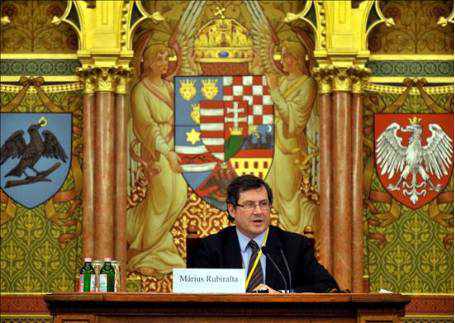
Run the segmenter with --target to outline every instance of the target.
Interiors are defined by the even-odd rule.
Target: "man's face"
[[[228,209],[231,215],[235,220],[236,226],[242,233],[250,238],[254,238],[266,230],[270,224],[270,205],[268,199],[266,187],[262,187],[241,192],[236,207],[228,203]]]

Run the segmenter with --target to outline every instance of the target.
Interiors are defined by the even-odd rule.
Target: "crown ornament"
[[[230,127],[229,129],[231,137],[232,136],[241,136],[242,134],[242,129],[238,127]]]
[[[253,43],[250,34],[246,28],[234,19],[224,17],[224,8],[217,8],[216,17],[203,26],[198,32],[195,41],[195,61],[202,63],[229,62],[248,62],[252,60],[253,54]]]
[[[416,117],[410,118],[408,119],[410,124],[413,125],[419,125],[421,121],[421,118],[419,118],[415,116]]]

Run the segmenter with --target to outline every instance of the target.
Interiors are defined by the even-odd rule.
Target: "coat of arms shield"
[[[438,196],[448,184],[453,171],[453,114],[376,114],[374,131],[375,139],[375,160],[377,172],[382,185],[396,200],[412,209],[418,209]]]
[[[71,165],[72,125],[72,115],[68,113],[1,113],[0,128],[0,185],[2,190],[17,203],[27,208],[33,208],[47,201],[60,190],[67,177]]]
[[[274,147],[274,119],[273,104],[265,76],[246,75],[246,76],[194,76],[184,77],[180,76],[174,78],[175,97],[175,149],[182,161],[183,175],[186,181],[199,196],[212,205],[222,210],[226,210],[226,187],[232,179],[243,174],[253,174],[262,178],[266,177],[272,163]]]

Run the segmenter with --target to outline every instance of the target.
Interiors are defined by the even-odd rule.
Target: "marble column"
[[[127,139],[126,86],[130,71],[122,68],[87,67],[78,72],[85,84],[84,99],[84,165],[83,218],[83,257],[88,257],[98,260],[109,258],[116,260],[120,264],[121,281],[119,291],[124,291],[126,284],[126,235],[127,181]]]
[[[368,70],[363,68],[358,68],[353,71],[352,100],[352,182],[353,187],[352,194],[352,224],[352,255],[353,259],[352,274],[352,292],[365,292],[363,281],[364,259],[364,241],[363,236],[364,220],[363,213],[364,209],[363,200],[363,114],[362,95],[364,79],[368,74]]]
[[[314,75],[318,83],[319,125],[320,135],[319,133],[320,152],[319,197],[320,204],[319,211],[319,216],[316,222],[317,226],[316,235],[316,248],[318,259],[324,266],[327,270],[332,271],[332,260],[331,253],[332,245],[331,222],[331,213],[332,187],[331,183],[332,169],[331,163],[332,159],[331,147],[332,133],[331,85],[330,72],[326,69],[316,69]]]
[[[115,249],[114,248],[115,259],[119,262],[121,278],[120,291],[126,291],[126,272],[127,256],[126,233],[126,220],[127,198],[127,154],[128,150],[127,135],[127,117],[126,96],[127,90],[126,85],[130,71],[119,70],[117,74],[117,84],[115,98],[115,126],[116,130],[115,137],[115,199],[114,203],[115,207],[114,222],[114,241]]]
[[[332,205],[332,234],[333,240],[332,247],[332,270],[339,284],[342,289],[351,289],[352,277],[352,195],[352,181],[351,177],[352,169],[351,126],[351,80],[345,69],[336,69],[333,79],[332,92],[332,117],[333,132],[332,141],[333,170],[332,179],[333,198]]]
[[[82,254],[83,258],[92,258],[94,255],[94,241],[93,236],[94,232],[94,216],[93,212],[94,206],[94,175],[93,171],[94,157],[94,116],[95,94],[94,90],[93,79],[89,74],[81,73],[80,76],[84,83],[83,108],[83,180],[82,203],[83,214],[82,227],[82,237],[83,241],[82,250]]]
[[[115,185],[115,114],[114,77],[112,71],[100,67],[96,72],[97,81],[95,107],[95,153],[94,176],[95,197],[94,210],[95,218],[94,255],[96,259],[102,259],[107,257],[114,258],[114,215],[115,205],[114,203]]]
[[[320,200],[320,211],[316,233],[318,257],[323,265],[334,275],[342,289],[348,289],[355,292],[363,292],[362,282],[364,257],[363,234],[363,212],[362,179],[363,173],[362,144],[362,109],[361,96],[363,80],[367,74],[365,68],[356,66],[345,68],[340,68],[333,66],[328,66],[321,68],[316,68],[313,74],[318,82],[319,88],[320,136],[320,171],[319,178]]]

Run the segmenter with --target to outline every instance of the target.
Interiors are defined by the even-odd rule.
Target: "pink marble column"
[[[333,165],[332,184],[333,182],[332,230],[331,232],[333,240],[332,247],[332,271],[339,284],[342,289],[351,289],[352,283],[352,247],[351,243],[352,239],[352,162],[351,158],[352,154],[351,139],[351,92],[337,91],[332,94],[333,125],[332,142]]]
[[[363,213],[363,127],[362,98],[361,93],[352,93],[352,156],[353,160],[352,173],[352,212],[352,255],[353,259],[352,272],[352,292],[364,292],[363,287],[364,248],[363,231],[364,224]]]
[[[114,231],[115,237],[115,259],[119,262],[121,278],[120,291],[126,291],[126,267],[127,257],[126,234],[126,220],[127,198],[127,151],[128,147],[127,138],[127,120],[124,94],[116,94],[115,111],[116,122],[115,133],[115,212],[115,227]]]
[[[93,169],[94,165],[94,112],[95,93],[85,93],[83,97],[83,177],[82,206],[83,210],[82,229],[82,237],[83,241],[82,250],[82,254],[83,258],[93,258],[94,254],[94,173]]]
[[[111,92],[97,92],[96,97],[95,120],[95,153],[94,182],[95,193],[94,216],[95,220],[94,245],[94,255],[96,259],[109,258],[114,258],[114,221],[115,167],[115,123],[114,94]]]
[[[324,265],[326,269],[332,272],[332,260],[331,255],[332,243],[331,220],[332,212],[331,208],[332,192],[332,185],[331,181],[332,171],[332,165],[331,138],[332,134],[331,101],[331,97],[330,93],[323,93],[319,95],[320,134],[320,167],[319,182],[320,200],[319,217],[317,223],[317,237],[316,242],[319,261]]]

